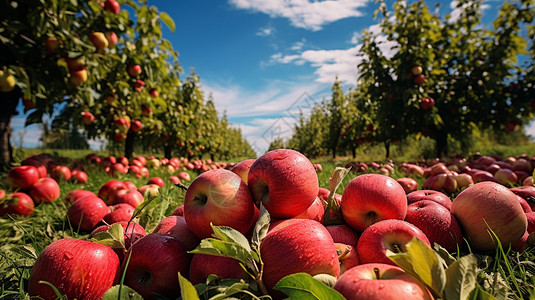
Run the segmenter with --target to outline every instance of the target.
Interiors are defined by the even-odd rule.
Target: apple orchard
[[[199,76],[193,72],[183,79],[177,52],[162,35],[162,25],[174,31],[175,22],[166,14],[142,1],[118,0],[4,0],[0,12],[0,96],[5,108],[0,111],[0,163],[3,167],[0,194],[0,298],[89,299],[535,299],[535,155],[522,127],[533,119],[535,107],[534,30],[535,3],[526,0],[503,3],[490,30],[480,24],[481,1],[459,1],[457,21],[431,13],[424,1],[395,1],[391,8],[379,0],[376,14],[382,33],[363,32],[359,82],[345,93],[341,81],[334,80],[331,99],[313,107],[310,115],[302,115],[290,139],[272,141],[269,150],[258,157],[240,132],[215,110],[214,99],[201,93]],[[56,116],[42,138],[50,145],[82,143],[95,138],[108,139],[111,152],[74,155],[70,152],[17,154],[10,143],[10,122],[20,101],[29,115],[25,124],[42,123],[44,115]],[[477,139],[492,143],[522,141],[533,153],[524,153],[518,144],[503,153],[473,153],[473,141]],[[391,148],[412,148],[422,151],[407,161],[393,161]],[[384,148],[387,160],[355,160],[362,153]],[[384,44],[394,45],[394,55],[383,54]]]

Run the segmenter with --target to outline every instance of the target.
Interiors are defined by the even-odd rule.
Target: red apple
[[[528,234],[530,234],[535,231],[535,212],[531,211],[533,212],[530,212],[526,213],[526,217],[528,224],[527,230]]]
[[[29,194],[32,198],[36,204],[45,203],[50,203],[54,201],[59,198],[60,194],[60,187],[57,182],[57,181],[51,178],[46,177],[44,178],[40,178],[30,189]]]
[[[50,177],[51,177],[57,181],[63,181],[61,180],[68,181],[72,177],[72,173],[69,167],[64,165],[58,165],[53,168],[50,172]]]
[[[172,215],[175,216],[183,216],[184,210],[184,204],[182,204],[176,208],[173,212]]]
[[[474,182],[472,176],[466,173],[462,173],[460,174],[454,175],[454,177],[457,183],[458,189],[463,189],[470,186],[474,184]]]
[[[28,216],[33,214],[34,210],[34,203],[31,197],[24,193],[20,192],[16,192],[8,195],[3,201],[0,205],[0,216],[8,215],[17,215]],[[5,197],[5,190],[4,195]]]
[[[337,251],[333,241],[329,233],[321,223],[312,220],[296,219],[291,219],[278,222],[278,227],[272,228],[261,242],[260,249],[260,253],[264,264],[263,279],[268,291],[271,291],[275,284],[282,278],[290,274],[301,272],[307,273],[313,276],[317,274],[326,274],[338,277],[340,270]]]
[[[371,263],[357,266],[347,271],[339,277],[334,286],[334,289],[341,293],[348,300],[374,299],[393,300],[401,299],[410,300],[433,299],[432,295],[420,281],[397,266],[393,266],[388,264]]]
[[[89,39],[91,42],[95,47],[97,52],[101,52],[106,49],[109,45],[108,41],[106,38],[105,34],[102,32],[93,32],[89,35]]]
[[[141,111],[143,116],[150,116],[152,113],[152,108],[146,105],[141,105]]]
[[[24,190],[28,189],[39,180],[40,176],[36,167],[29,165],[24,165],[22,166],[18,166],[14,167],[8,172],[7,177],[7,183],[12,187]]]
[[[80,190],[76,189],[78,190],[73,190],[66,195],[64,201],[67,203],[73,203],[82,198],[85,197],[91,196],[96,197],[96,196],[93,192],[86,190]]]
[[[126,185],[122,181],[116,180],[111,180],[106,183],[102,185],[98,192],[98,197],[102,199],[106,204],[111,205],[114,203],[114,198],[116,194],[119,190],[126,189]]]
[[[73,170],[71,179],[76,182],[79,183],[87,183],[88,181],[88,176],[86,172],[79,170]]]
[[[73,239],[60,239],[47,246],[39,256],[32,268],[28,281],[28,293],[32,296],[38,296],[44,299],[56,299],[56,295],[52,288],[48,285],[39,281],[46,281],[56,287],[60,293],[70,299],[101,299],[104,295],[113,285],[120,276],[119,269],[120,264],[118,256],[110,247],[88,241]]]
[[[27,158],[21,162],[21,165],[25,165],[34,166],[37,170],[40,178],[48,177],[47,176],[47,169],[45,165],[39,160],[35,158]]]
[[[120,203],[128,204],[134,208],[138,206],[144,201],[144,197],[135,187],[133,188],[129,187],[131,188],[120,189],[116,191],[113,197],[113,204],[122,204]]]
[[[135,90],[138,92],[141,92],[144,86],[145,86],[145,82],[142,80],[136,80],[133,85]]]
[[[511,187],[516,185],[518,181],[518,177],[512,170],[508,169],[498,169],[494,174],[494,176],[498,182],[499,183],[506,186]]]
[[[257,205],[261,202],[268,211],[272,218],[280,219],[293,217],[299,214],[308,208],[314,201],[318,194],[319,187],[317,174],[311,162],[302,154],[294,150],[286,149],[276,149],[268,152],[261,156],[251,165],[248,176],[248,184]]]
[[[127,181],[122,182],[124,183],[127,189],[136,189],[137,191],[137,187],[133,182]]]
[[[241,161],[234,166],[229,170],[239,175],[245,183],[248,183],[248,176],[249,170],[252,164],[254,163],[255,159],[249,159]]]
[[[403,188],[406,194],[417,190],[418,188],[418,183],[413,179],[408,177],[405,177],[397,179],[397,181]]]
[[[68,219],[71,225],[75,230],[79,228],[80,230],[85,231],[89,231],[93,230],[100,221],[105,217],[109,210],[105,203],[100,198],[96,197],[85,197],[74,202],[72,206],[68,209],[67,214]]]
[[[106,0],[104,4],[104,9],[114,14],[118,14],[120,10],[120,4],[115,0]]]
[[[115,32],[107,32],[106,31],[105,36],[108,42],[108,48],[112,49],[113,48],[114,48],[118,41],[118,38]]]
[[[454,175],[445,173],[441,173],[436,175],[432,175],[426,179],[422,185],[423,189],[428,189],[440,191],[450,194],[454,193],[457,189],[457,182]]]
[[[134,133],[140,131],[143,127],[143,125],[140,120],[134,120],[131,125],[131,129]]]
[[[420,108],[423,110],[428,110],[434,107],[435,103],[435,101],[434,99],[429,97],[424,97],[420,102]]]
[[[85,68],[78,70],[70,71],[70,74],[69,81],[73,84],[77,86],[87,81],[88,73],[87,75],[87,70]]]
[[[419,190],[409,193],[407,196],[407,201],[409,205],[416,202],[424,200],[430,200],[442,205],[450,211],[452,204],[452,200],[445,194],[441,192],[433,190]]]
[[[110,206],[109,207],[109,211],[104,217],[104,221],[109,224],[111,224],[123,221],[129,222],[132,217],[135,208],[130,205],[126,203],[120,203]]]
[[[159,189],[161,188],[158,185],[154,184],[147,184],[149,185],[144,185],[138,188],[138,191],[143,195],[149,195],[154,197],[160,195]]]
[[[241,279],[248,280],[249,276],[240,265],[238,260],[228,257],[217,256],[201,254],[194,254],[190,264],[189,279],[192,284],[206,283],[207,278],[212,274],[218,275],[221,279]]]
[[[140,239],[130,247],[125,257],[131,256],[128,265],[124,262],[123,267],[126,271],[124,283],[136,291],[145,299],[154,299],[164,297],[174,299],[180,297],[180,288],[178,283],[177,274],[188,274],[188,269],[190,262],[190,258],[183,244],[171,236],[152,233]]]
[[[181,172],[176,176],[180,177],[178,178],[185,181],[190,181],[191,179],[189,173],[185,172]]]
[[[318,196],[315,201],[304,211],[298,215],[293,218],[305,219],[309,219],[317,221],[321,223],[323,220],[325,209],[325,208],[322,201]]]
[[[341,243],[334,243],[337,250],[338,258],[340,265],[340,276],[346,271],[358,265],[359,265],[359,261],[357,252],[354,246],[348,245]]]
[[[357,245],[358,256],[361,263],[382,263],[395,265],[395,263],[386,256],[386,250],[390,250],[395,253],[406,252],[406,245],[415,237],[421,240],[430,246],[430,242],[424,233],[418,228],[412,224],[402,220],[390,219],[377,222],[371,225],[362,232]]]
[[[335,243],[340,243],[353,246],[355,249],[359,238],[359,234],[345,224],[339,225],[331,225],[325,226],[329,232]]]
[[[121,221],[116,223],[120,224],[123,228],[125,240],[125,247],[127,251],[130,247],[130,246],[142,237],[146,236],[146,232],[144,228],[139,224],[134,222]],[[106,224],[98,227],[93,230],[90,235],[92,237],[98,233],[106,231],[114,224],[106,225]],[[124,253],[122,253],[123,257],[124,259]],[[122,258],[120,256],[121,260],[122,262]]]
[[[157,89],[155,88],[151,88],[149,91],[149,95],[154,98],[158,97],[159,95],[159,93]]]
[[[165,185],[165,181],[160,177],[153,177],[148,180],[147,184],[155,184],[161,187],[164,187]]]
[[[404,220],[407,209],[407,198],[403,187],[395,180],[387,176],[378,174],[364,174],[356,177],[349,182],[342,195],[341,210],[343,217],[347,224],[355,230],[361,232],[369,226],[384,219],[395,219]]]
[[[169,176],[168,178],[171,182],[171,183],[175,185],[180,184],[181,184],[181,183],[180,179],[176,176]]]
[[[489,227],[494,232],[502,244],[506,248],[515,243],[520,239],[525,232],[527,227],[527,222],[525,214],[515,194],[502,185],[494,182],[480,182],[466,189],[458,195],[453,202],[451,210],[459,222],[463,230],[463,235],[468,241],[472,250],[479,251],[489,251],[494,250],[496,246],[494,237],[488,231]]]
[[[221,226],[229,226],[237,230],[242,233],[246,233],[252,225],[254,208],[254,205],[251,193],[243,180],[236,174],[228,170],[222,169],[218,169],[203,173],[196,178],[189,187],[185,195],[184,202],[184,216],[187,223],[191,230],[200,238],[206,238],[211,236],[213,232],[210,224]]]
[[[139,76],[142,72],[142,69],[140,65],[129,65],[127,68],[127,72],[131,77],[135,77]]]
[[[422,74],[419,75],[414,77],[414,83],[418,85],[423,85],[421,84],[425,83],[425,76]]]
[[[89,125],[93,123],[95,119],[94,115],[92,113],[88,112],[82,112],[81,115],[82,119],[82,123],[85,125]]]
[[[462,230],[454,215],[445,207],[431,200],[423,200],[410,204],[407,211],[406,221],[414,225],[423,231],[432,245],[435,242],[443,247],[451,253],[458,251],[462,245]]]
[[[187,224],[185,219],[181,216],[172,215],[161,220],[155,228],[153,232],[154,233],[169,235],[174,237],[178,240],[182,242],[188,251],[194,249],[200,243],[200,239],[193,233]]]
[[[52,54],[56,53],[57,52],[59,48],[60,42],[57,38],[53,37],[48,37],[46,41],[45,42],[45,47],[48,52]]]

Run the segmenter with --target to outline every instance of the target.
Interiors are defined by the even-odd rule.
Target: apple
[[[149,95],[153,98],[157,98],[159,95],[159,93],[157,89],[155,88],[151,88],[149,91]]]
[[[69,167],[64,165],[58,165],[54,167],[53,167],[51,171],[50,172],[50,176],[58,182],[62,180],[67,181],[72,177],[72,173]]]
[[[124,183],[127,189],[137,189],[137,187],[133,182],[127,181],[122,182]]]
[[[97,52],[101,52],[108,48],[109,44],[108,40],[103,32],[92,32],[89,36],[89,38],[91,42],[95,47]]]
[[[85,68],[78,70],[70,71],[70,75],[69,79],[71,83],[77,86],[84,82],[86,82],[88,77],[87,70]]]
[[[94,115],[92,113],[88,112],[82,112],[81,115],[82,119],[82,123],[85,125],[89,125],[93,123],[95,119]]]
[[[515,171],[523,171],[529,173],[527,174],[531,174],[533,170],[533,166],[531,164],[527,159],[519,158],[512,164],[512,169]]]
[[[15,166],[8,172],[6,180],[8,185],[14,188],[25,190],[28,189],[39,180],[40,176],[36,167],[29,165],[24,165],[20,166]]]
[[[359,261],[357,252],[354,246],[348,245],[341,243],[336,243],[335,241],[335,246],[337,250],[338,258],[340,266],[340,276],[346,271],[358,265],[359,265]]]
[[[29,194],[36,204],[45,203],[50,203],[58,199],[60,195],[60,187],[57,182],[58,181],[48,177],[44,177],[46,178],[41,178],[35,183],[30,187]]]
[[[458,188],[456,180],[454,174],[441,173],[436,175],[432,175],[426,179],[422,185],[423,189],[428,189],[446,192],[446,193],[451,194],[455,192]]]
[[[517,199],[519,200],[520,205],[521,205],[524,212],[527,213],[533,211],[531,208],[531,207],[527,201],[523,198],[517,195]]]
[[[53,242],[46,247],[34,263],[28,281],[28,293],[32,296],[38,296],[44,299],[56,299],[56,294],[49,285],[39,282],[46,281],[56,287],[60,293],[70,299],[101,299],[104,295],[113,285],[120,276],[119,269],[120,264],[118,256],[110,247],[100,244],[82,240],[65,238]]]
[[[527,226],[527,222],[525,214],[515,194],[503,185],[494,182],[486,181],[474,185],[464,190],[454,199],[451,210],[459,222],[463,230],[463,235],[467,240],[474,251],[491,251],[496,248],[494,236],[489,233],[489,229],[494,232],[504,247],[506,248],[515,243],[520,239],[526,230]]]
[[[125,247],[127,251],[130,247],[130,246],[142,237],[146,236],[146,232],[144,228],[139,224],[135,222],[120,221],[116,223],[120,224],[123,228],[125,239]],[[92,237],[98,233],[106,231],[115,223],[107,225],[107,224],[99,226],[92,231],[90,235]]]
[[[498,182],[499,183],[506,186],[511,187],[516,185],[518,181],[518,176],[510,169],[498,169],[494,174],[494,176]]]
[[[254,163],[255,159],[247,159],[242,161],[241,161],[232,167],[230,170],[231,171],[239,175],[245,183],[248,183],[248,176],[249,170],[252,164]]]
[[[147,195],[155,197],[160,195],[159,189],[161,188],[158,185],[154,184],[146,184],[148,185],[144,185],[138,188],[138,190],[143,196]]]
[[[67,216],[69,221],[71,225],[75,230],[78,228],[83,231],[89,231],[93,230],[100,221],[106,216],[109,211],[109,209],[103,200],[97,197],[84,197],[73,203],[73,204],[67,211]]]
[[[411,71],[412,75],[417,76],[423,73],[423,70],[421,66],[419,65],[413,65],[411,69]]]
[[[188,274],[188,269],[190,262],[190,257],[182,243],[172,236],[152,233],[147,235],[136,242],[130,247],[125,257],[131,256],[127,266],[126,259],[123,263],[123,268],[126,272],[124,280],[124,284],[130,287],[140,294],[145,299],[154,299],[163,297],[174,299],[180,297],[180,288],[178,283],[177,274]]]
[[[155,184],[159,186],[160,187],[164,187],[165,185],[165,181],[160,177],[153,177],[148,180],[147,184]]]
[[[146,105],[141,105],[141,111],[143,116],[150,116],[152,113],[152,108]]]
[[[154,229],[153,233],[157,233],[162,234],[169,235],[174,237],[181,242],[182,242],[188,251],[196,248],[199,244],[200,240],[191,230],[182,216],[173,215],[162,219]]]
[[[48,177],[47,176],[47,169],[45,165],[39,160],[34,158],[30,158],[23,160],[21,163],[21,165],[25,165],[34,166],[37,170],[40,178]]]
[[[528,234],[530,234],[535,231],[535,212],[531,211],[531,212],[526,213],[526,218],[528,223],[527,230]]]
[[[143,127],[143,125],[140,120],[134,120],[131,125],[131,129],[134,133],[140,131]]]
[[[418,183],[414,179],[407,177],[404,177],[397,179],[397,181],[403,188],[406,194],[417,190],[418,188]]]
[[[67,203],[73,203],[82,198],[85,197],[91,196],[96,197],[96,196],[92,191],[76,189],[77,190],[73,190],[66,195],[64,201]]]
[[[239,261],[234,258],[201,254],[194,254],[191,261],[189,272],[189,279],[192,284],[206,283],[207,278],[212,274],[218,275],[221,279],[242,279],[246,280],[250,278],[243,268],[240,266]]]
[[[435,103],[435,101],[434,99],[429,97],[424,97],[426,98],[421,99],[420,104],[420,108],[423,110],[428,110],[434,107]]]
[[[117,190],[114,195],[113,198],[113,204],[122,204],[120,203],[128,204],[134,208],[135,208],[141,204],[144,200],[144,196],[138,191],[136,187],[129,187],[131,188],[126,188]],[[126,182],[125,185],[126,187]]]
[[[361,232],[369,226],[384,219],[395,219],[404,220],[407,209],[407,198],[403,187],[395,180],[388,176],[377,174],[364,174],[356,177],[351,180],[346,187],[342,195],[341,208],[342,214],[347,225],[357,231]]]
[[[48,52],[52,54],[56,53],[57,52],[59,48],[60,42],[57,38],[53,37],[48,37],[46,41],[45,42],[45,47]]]
[[[407,211],[406,221],[414,225],[423,231],[432,245],[435,242],[443,247],[451,253],[458,251],[462,245],[462,230],[456,218],[447,208],[431,200],[422,200],[409,205]]]
[[[104,4],[104,9],[114,14],[118,14],[120,10],[120,4],[115,0],[106,0]]]
[[[83,184],[88,182],[88,176],[86,172],[79,170],[74,170],[70,173],[72,173],[72,175],[71,179],[76,182],[78,183],[82,183]]]
[[[123,221],[129,222],[132,217],[135,208],[129,204],[125,203],[120,203],[110,206],[109,207],[109,211],[104,217],[104,221],[109,224],[111,224]]]
[[[191,179],[189,173],[185,172],[181,172],[176,176],[180,177],[178,178],[185,181],[190,181]]]
[[[430,200],[442,205],[450,211],[452,204],[452,200],[445,194],[439,191],[433,190],[418,190],[407,194],[407,202],[409,205],[416,202],[423,200]]]
[[[414,83],[418,85],[421,85],[425,83],[425,76],[422,74],[415,76],[414,79]]]
[[[115,47],[118,41],[118,38],[115,32],[110,32],[112,31],[105,33],[105,36],[108,42],[108,48],[112,49],[113,48]]]
[[[291,219],[276,222],[262,241],[260,245],[260,253],[264,264],[263,275],[263,280],[270,294],[273,295],[272,289],[277,282],[282,278],[290,274],[301,272],[307,273],[313,276],[319,274],[326,274],[338,277],[340,272],[340,268],[337,251],[333,241],[329,233],[321,223],[312,220],[300,219]]]
[[[129,65],[127,68],[127,72],[131,77],[135,77],[139,76],[142,72],[142,70],[141,66],[136,64],[137,65]]]
[[[534,181],[532,176],[529,176],[523,179],[525,180],[522,181],[522,185],[525,186],[534,186]]]
[[[487,171],[481,170],[480,170],[472,173],[471,175],[473,179],[474,183],[478,183],[488,181],[493,182],[497,182],[497,181],[493,174]]]
[[[430,242],[424,233],[416,226],[406,221],[394,219],[380,221],[371,225],[362,232],[357,245],[357,251],[359,259],[361,263],[382,263],[395,265],[395,263],[386,256],[386,250],[390,250],[395,253],[406,252],[406,245],[415,237],[421,240],[430,246]]]
[[[353,246],[355,249],[360,235],[348,226],[344,224],[339,225],[329,225],[324,227],[328,230],[334,242],[348,245]]]
[[[16,85],[16,81],[14,77],[6,71],[0,70],[0,91],[3,92],[10,92],[14,89]]]
[[[366,299],[379,299],[390,300],[401,299],[408,300],[433,299],[432,295],[420,281],[399,267],[387,264],[375,263],[369,263],[357,266],[347,271],[339,277],[333,288],[343,295],[347,300]]]
[[[298,215],[293,218],[305,219],[309,219],[317,221],[321,223],[323,220],[325,209],[325,208],[322,201],[318,196],[315,201],[304,211]]]
[[[180,184],[181,184],[181,182],[179,178],[177,177],[179,176],[169,176],[168,178],[171,183],[175,185]]]
[[[2,190],[4,194],[4,197],[2,197],[2,203],[0,203],[0,216],[8,215],[17,215],[28,216],[33,214],[34,210],[34,202],[31,197],[24,193],[20,192],[10,193],[5,199],[5,191]]]
[[[141,92],[143,87],[144,85],[145,87],[145,82],[142,80],[136,80],[133,85],[135,90],[138,92]]]
[[[218,226],[229,226],[242,233],[246,233],[251,226],[253,221],[254,205],[252,195],[244,181],[236,174],[228,170],[222,169],[218,169],[205,172],[195,178],[186,192],[184,200],[184,217],[191,230],[200,238],[206,238],[211,236],[213,232],[210,224]]]
[[[319,187],[317,174],[311,162],[304,155],[297,151],[288,149],[276,149],[268,152],[257,158],[250,168],[248,176],[248,183],[257,207],[261,202],[274,219],[293,218],[308,208],[314,201],[318,194]]]
[[[118,191],[121,190],[126,189],[126,187],[125,183],[119,180],[110,180],[100,187],[100,188],[97,195],[100,198],[107,204],[112,205],[114,202],[114,198]]]
[[[462,173],[460,174],[454,175],[454,177],[457,183],[458,189],[463,189],[470,186],[474,184],[474,182],[472,176],[466,173]]]

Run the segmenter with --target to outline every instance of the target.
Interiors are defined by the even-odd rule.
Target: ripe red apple
[[[308,208],[314,201],[318,194],[319,187],[317,174],[311,162],[302,154],[294,150],[286,149],[276,149],[268,152],[261,156],[251,165],[248,176],[248,184],[257,205],[261,202],[268,211],[272,217],[278,219],[294,217]]]
[[[87,81],[88,73],[87,75],[87,71],[85,68],[81,68],[83,69],[70,71],[70,74],[69,81],[73,84],[77,86]]]
[[[357,252],[355,247],[353,246],[335,242],[335,246],[337,250],[338,258],[340,265],[340,276],[346,271],[358,265],[359,265],[359,261]]]
[[[121,203],[110,206],[109,207],[109,211],[104,217],[104,221],[109,224],[111,224],[123,221],[130,221],[131,218],[133,214],[135,208],[130,205],[126,203]]]
[[[358,256],[361,263],[382,263],[395,265],[395,263],[386,256],[386,249],[390,250],[395,253],[406,252],[406,245],[415,237],[421,240],[430,246],[430,242],[424,233],[418,228],[412,224],[402,220],[390,219],[380,221],[371,225],[362,232],[357,245]]]
[[[127,72],[131,77],[135,77],[139,76],[142,72],[142,70],[141,66],[136,64],[137,65],[129,65],[127,68]]]
[[[452,200],[445,194],[441,192],[433,190],[419,190],[409,193],[407,196],[407,201],[409,205],[416,202],[424,200],[430,200],[442,205],[450,211],[452,204]]]
[[[435,101],[434,99],[429,97],[424,97],[426,98],[421,99],[420,104],[420,108],[423,110],[428,110],[434,107],[435,103]]]
[[[52,54],[56,53],[57,52],[59,48],[60,42],[57,38],[53,37],[48,37],[46,41],[45,42],[45,47],[48,52]]]
[[[516,185],[518,181],[518,177],[512,170],[508,169],[498,169],[494,174],[494,176],[498,182],[499,183],[508,187],[511,187]]]
[[[157,89],[155,88],[151,88],[149,91],[149,95],[154,98],[158,97],[159,95],[159,93]]]
[[[14,167],[8,172],[6,180],[8,185],[12,187],[24,190],[28,189],[39,180],[40,177],[38,171],[34,166],[28,165],[18,166]]]
[[[184,210],[184,204],[179,205],[173,212],[172,215],[175,216],[183,216]]]
[[[118,14],[120,10],[120,4],[115,0],[106,0],[104,4],[104,9],[114,14]]]
[[[59,198],[60,194],[60,188],[56,180],[48,177],[40,178],[36,183],[32,185],[30,189],[29,194],[32,198],[36,204],[45,203],[50,203],[54,201]]]
[[[97,197],[85,197],[74,202],[72,206],[68,209],[67,214],[68,219],[74,229],[79,229],[83,231],[89,231],[93,230],[96,226],[106,215],[110,211],[106,205],[103,200]]]
[[[130,247],[125,257],[130,256],[129,264],[123,263],[123,269],[126,268],[126,274],[124,279],[124,283],[136,291],[145,299],[154,299],[162,297],[170,298],[174,299],[180,297],[180,288],[178,283],[177,274],[188,274],[188,269],[190,262],[190,258],[183,244],[171,236],[152,233],[140,239]]]
[[[105,36],[108,42],[108,48],[112,49],[113,48],[115,47],[118,41],[118,38],[115,32],[107,32],[106,31]]]
[[[462,245],[462,231],[460,226],[454,215],[445,207],[431,200],[423,200],[410,204],[407,211],[406,221],[414,225],[424,232],[431,244],[436,242],[451,253],[458,251]]]
[[[155,184],[161,187],[164,187],[165,185],[165,181],[160,177],[153,177],[148,180],[147,184]]]
[[[89,35],[89,39],[91,42],[95,47],[97,52],[101,52],[105,50],[109,45],[108,41],[104,33],[102,32],[93,32]]]
[[[526,200],[528,204],[531,208],[533,210],[535,210],[535,186],[531,185],[529,186],[523,186],[511,188],[510,189],[512,192]]]
[[[185,172],[181,172],[176,176],[180,177],[178,178],[185,181],[190,181],[191,179],[189,173]]]
[[[93,123],[95,119],[94,115],[92,113],[88,112],[82,112],[81,115],[82,119],[82,123],[85,125],[89,125]]]
[[[72,175],[71,179],[76,182],[79,183],[87,183],[88,181],[88,176],[86,172],[79,170],[74,170],[70,173],[72,173]]]
[[[339,277],[333,288],[342,294],[347,300],[366,299],[372,299],[395,300],[400,299],[409,300],[434,299],[425,286],[417,279],[404,271],[399,267],[386,264],[374,263],[358,265],[347,271]]]
[[[384,219],[395,219],[404,220],[407,209],[407,198],[403,187],[395,180],[388,176],[377,174],[364,174],[356,177],[349,182],[342,195],[341,210],[343,217],[347,224],[355,230],[361,232],[369,226]]]
[[[234,166],[229,170],[239,175],[245,183],[248,183],[248,176],[249,170],[252,164],[254,163],[255,159],[249,159],[241,161]]]
[[[290,274],[301,272],[307,273],[313,276],[317,274],[326,274],[338,277],[340,272],[340,268],[336,248],[332,239],[329,233],[321,223],[312,220],[298,219],[290,219],[278,222],[278,226],[271,229],[261,243],[260,248],[261,257],[264,263],[263,279],[268,291],[271,291],[274,285],[282,278]]]
[[[0,216],[8,215],[17,215],[28,216],[33,214],[34,210],[34,202],[31,197],[24,193],[20,192],[16,192],[8,195],[7,196],[0,205]],[[3,191],[5,197],[5,191],[1,190]]]
[[[135,222],[120,221],[116,223],[120,224],[123,228],[125,240],[125,247],[127,251],[130,247],[130,246],[142,237],[146,236],[146,232],[144,228],[139,224]],[[102,225],[96,228],[91,232],[90,236],[92,237],[98,233],[106,231],[115,223],[107,225]],[[122,253],[123,257],[120,257],[121,261],[122,261],[124,257],[124,253]]]
[[[131,129],[134,133],[140,131],[143,127],[143,125],[140,120],[134,120],[131,125]]]
[[[494,182],[480,182],[466,189],[458,195],[453,202],[451,210],[459,222],[463,230],[463,235],[468,241],[472,249],[476,251],[490,251],[495,249],[495,238],[488,232],[489,227],[496,235],[504,247],[506,247],[517,242],[525,232],[527,227],[527,220],[521,206],[514,193],[502,185]]]
[[[117,255],[110,247],[88,241],[73,239],[61,239],[51,243],[46,247],[35,262],[28,280],[28,293],[32,296],[39,296],[44,299],[56,299],[56,295],[52,288],[46,284],[40,283],[40,281],[47,281],[57,288],[60,293],[70,299],[101,299],[104,295],[113,285],[120,275],[119,270],[120,263]]]
[[[414,83],[418,85],[423,85],[421,84],[425,83],[425,76],[422,74],[415,76],[414,79]]]
[[[345,224],[339,225],[331,225],[325,226],[329,232],[335,243],[340,243],[352,246],[356,249],[356,247],[359,237],[358,233]]]
[[[126,189],[126,185],[122,181],[118,180],[111,180],[106,183],[102,185],[98,192],[98,197],[102,199],[106,204],[112,205],[114,202],[114,198],[117,192],[120,190]]]
[[[47,169],[45,165],[39,159],[35,158],[27,158],[21,162],[21,165],[27,165],[34,166],[37,170],[40,178],[48,177],[47,176]]]
[[[114,123],[118,130],[122,133],[127,133],[131,126],[130,119],[128,116],[125,116],[121,117],[115,117],[114,119]]]
[[[190,264],[189,275],[189,280],[194,284],[205,283],[208,277],[212,274],[218,275],[221,279],[243,279],[247,280],[249,276],[239,264],[239,261],[233,258],[201,254],[194,254]]]
[[[306,219],[308,219],[317,221],[321,223],[323,220],[325,209],[325,208],[322,201],[318,196],[315,201],[304,211],[298,215],[293,218]]]
[[[141,92],[144,86],[145,86],[145,82],[142,80],[136,80],[133,85],[135,90],[138,92]]]
[[[118,132],[114,134],[113,139],[116,142],[121,142],[125,140],[127,136],[125,136],[127,135],[121,132]]]
[[[181,183],[180,179],[176,176],[169,176],[168,178],[171,182],[171,183],[175,185],[180,184],[181,184]]]
[[[423,189],[428,189],[440,191],[450,194],[454,193],[458,188],[456,180],[454,174],[441,173],[439,174],[430,176],[426,179],[422,185]]]
[[[174,237],[178,240],[182,242],[188,251],[194,249],[200,243],[200,239],[193,233],[187,224],[185,219],[181,216],[172,215],[161,220],[155,228],[153,232],[154,233],[169,235]]]
[[[184,202],[184,216],[187,223],[191,230],[200,238],[206,238],[211,236],[213,232],[210,224],[221,226],[229,226],[237,230],[242,233],[246,233],[252,225],[254,209],[254,205],[251,193],[243,180],[236,174],[228,170],[222,169],[216,169],[201,174],[191,183],[185,195]]]
[[[141,105],[141,112],[143,116],[150,116],[152,113],[152,108],[146,105]]]
[[[91,196],[96,197],[96,196],[93,192],[86,190],[82,190],[76,189],[78,190],[73,190],[66,195],[64,201],[67,203],[73,203],[82,198],[82,197],[86,197]]]
[[[133,188],[129,187],[131,188],[120,189],[116,191],[113,197],[113,204],[122,204],[120,203],[128,204],[134,208],[138,206],[144,201],[144,197],[135,187]]]
[[[72,173],[69,167],[64,165],[58,165],[54,167],[53,167],[51,171],[50,172],[50,176],[58,182],[62,180],[67,181],[72,177]]]
[[[408,177],[405,177],[397,179],[397,181],[403,188],[406,194],[417,190],[418,188],[418,183],[413,179]]]

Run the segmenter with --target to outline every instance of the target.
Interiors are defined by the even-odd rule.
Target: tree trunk
[[[131,131],[128,131],[127,136],[125,142],[125,157],[129,159],[130,160],[133,156],[134,147],[135,143],[135,133]]]
[[[22,95],[20,89],[17,88],[12,91],[7,93],[0,92],[0,103],[2,103],[2,109],[0,109],[0,167],[3,171],[10,167],[10,165],[13,161],[13,154],[12,147],[10,142],[11,132],[10,122],[12,117],[17,114],[16,107]]]
[[[172,148],[169,144],[165,144],[164,149],[164,157],[170,159],[172,156]]]
[[[352,147],[351,151],[352,153],[352,158],[355,159],[356,157],[356,147]]]
[[[390,156],[390,143],[387,141],[385,141],[384,146],[385,144],[386,155],[387,160]]]
[[[435,132],[435,146],[436,158],[440,158],[447,154],[447,133],[442,129],[440,129]]]

